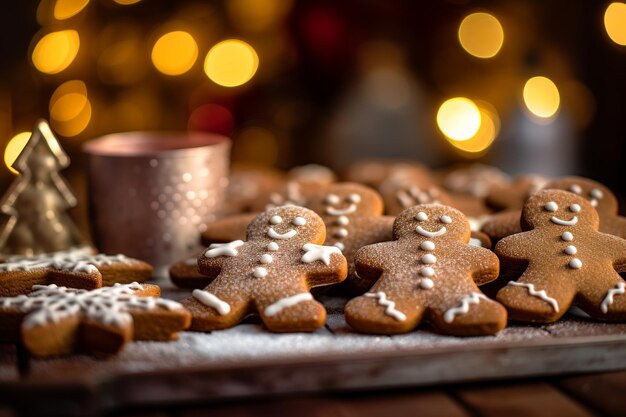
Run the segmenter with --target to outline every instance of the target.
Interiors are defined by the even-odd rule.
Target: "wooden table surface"
[[[451,386],[368,392],[297,396],[286,396],[232,401],[224,403],[217,402],[189,404],[149,409],[119,410],[110,415],[122,417],[164,417],[235,416],[239,417],[252,416],[342,417],[363,416],[419,417],[440,416],[459,417],[468,416],[561,416],[574,417],[597,416],[626,416],[626,371],[619,372],[504,382],[478,383]]]

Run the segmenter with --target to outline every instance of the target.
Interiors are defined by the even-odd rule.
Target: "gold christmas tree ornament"
[[[37,254],[67,250],[74,247],[86,245],[85,240],[66,211],[76,206],[77,201],[65,180],[60,176],[59,171],[69,166],[70,160],[59,144],[46,121],[40,119],[36,124],[32,134],[26,145],[12,165],[20,174],[0,200],[0,254],[19,254],[29,256]]]

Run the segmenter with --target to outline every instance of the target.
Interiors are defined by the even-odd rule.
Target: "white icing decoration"
[[[434,269],[431,267],[424,267],[420,270],[420,274],[423,276],[428,277],[432,277],[435,273]]]
[[[123,255],[106,255],[102,254],[92,255],[86,255],[81,252],[55,252],[57,253],[44,254],[31,257],[13,257],[8,262],[0,263],[0,271],[28,271],[36,269],[48,268],[76,273],[84,273],[91,274],[99,272],[97,266],[107,265],[111,265],[115,263],[129,263],[134,260]]]
[[[294,295],[289,297],[283,298],[279,300],[265,308],[264,313],[266,316],[270,317],[274,316],[279,313],[284,309],[295,305],[301,302],[312,300],[314,299],[311,294],[307,292]]]
[[[135,311],[150,311],[159,309],[174,310],[183,309],[182,305],[176,302],[159,298],[135,296],[135,291],[141,291],[145,288],[136,282],[124,285],[116,284],[111,287],[105,287],[93,290],[86,290],[62,287],[55,285],[35,285],[32,292],[28,295],[20,295],[16,297],[6,297],[0,298],[0,308],[17,308],[20,312],[28,314],[21,325],[26,329],[53,323],[58,323],[64,319],[72,317],[82,317],[109,326],[121,327],[132,323],[131,313]]]
[[[184,264],[190,266],[197,266],[197,258],[193,257],[194,258],[189,258],[184,261]]]
[[[578,220],[577,216],[574,216],[572,219],[568,220],[563,220],[554,216],[553,215],[550,219],[552,222],[558,225],[571,226],[577,224]]]
[[[603,198],[603,192],[599,189],[595,188],[590,191],[591,198],[592,197],[596,199],[600,199]]]
[[[580,194],[582,193],[582,189],[580,185],[576,184],[572,184],[568,189],[568,191],[572,192],[576,194]]]
[[[422,212],[418,212],[418,213],[415,217],[416,220],[420,221],[424,221],[428,220],[428,215],[426,213]]]
[[[275,225],[278,224],[282,223],[283,220],[281,216],[275,215],[271,217],[269,221],[270,223]]]
[[[267,249],[271,251],[277,251],[279,249],[279,245],[275,242],[271,242],[267,245]]]
[[[601,310],[605,315],[608,311],[609,306],[613,303],[615,295],[621,295],[625,294],[626,290],[626,283],[620,282],[613,288],[608,290],[607,294],[603,300],[601,304]]]
[[[545,301],[550,304],[555,312],[559,312],[559,308],[558,303],[554,298],[548,296],[545,290],[541,290],[539,291],[535,290],[534,284],[530,283],[521,283],[514,281],[509,281],[508,285],[510,285],[522,287],[526,287],[530,295],[537,297]]]
[[[377,298],[379,305],[386,307],[384,312],[388,315],[399,321],[406,321],[406,315],[400,311],[395,308],[395,302],[388,300],[386,294],[380,290],[379,292],[373,293],[369,292],[363,295],[372,298]]]
[[[425,241],[420,244],[420,248],[423,250],[430,251],[434,250],[436,246],[434,242],[430,241]]]
[[[269,264],[273,262],[273,259],[272,255],[268,254],[263,254],[260,259],[260,262],[263,264]]]
[[[452,220],[450,216],[446,215],[442,215],[440,218],[440,221],[445,224],[451,224],[452,222]]]
[[[263,278],[267,276],[268,274],[268,272],[266,268],[262,267],[256,267],[253,272],[254,277],[259,278]]]
[[[297,234],[297,230],[291,229],[288,231],[282,234],[277,232],[271,227],[270,227],[267,233],[268,236],[274,239],[289,239],[293,237]]]
[[[302,248],[306,253],[301,257],[301,261],[306,263],[310,263],[314,262],[318,260],[322,261],[325,265],[330,265],[330,258],[332,254],[337,254],[341,255],[341,249],[335,246],[326,246],[307,243]]]
[[[483,247],[482,242],[480,239],[474,238],[470,238],[469,245],[479,247]]]
[[[245,243],[241,240],[236,240],[231,242],[223,244],[211,244],[208,249],[204,254],[205,257],[210,258],[220,256],[229,256],[233,257],[238,255],[238,250],[236,249],[240,247]]]
[[[349,202],[357,204],[361,202],[361,197],[359,194],[353,193],[348,196],[348,200]]]
[[[438,231],[434,232],[429,231],[419,226],[416,227],[416,232],[423,236],[430,238],[436,237],[445,234],[447,230],[445,226],[440,228]]]
[[[230,305],[226,302],[222,300],[215,295],[207,291],[204,290],[194,289],[191,295],[201,303],[209,307],[213,308],[221,315],[225,315],[229,313],[231,309]]]
[[[581,260],[577,258],[574,258],[569,261],[568,266],[573,269],[580,269],[582,266],[582,262]]]
[[[577,253],[577,248],[573,245],[569,245],[564,249],[564,253],[568,254],[569,255],[573,255]]]
[[[597,207],[598,203],[598,200],[596,199],[592,199],[591,198],[590,203],[592,207]]]
[[[296,226],[302,226],[306,224],[307,222],[305,218],[300,216],[298,216],[291,222]]]
[[[345,216],[339,216],[336,220],[336,224],[343,226],[348,225],[349,223],[349,218]]]
[[[328,204],[337,204],[340,202],[340,198],[336,195],[334,194],[330,194],[325,197],[325,203]]]
[[[568,231],[566,231],[561,235],[561,239],[565,241],[572,241],[573,239],[574,238],[572,233]]]
[[[479,303],[481,299],[489,301],[489,299],[483,294],[474,292],[469,294],[462,297],[459,306],[452,308],[448,309],[444,314],[444,321],[447,323],[452,323],[457,315],[462,314],[466,314],[469,310],[469,305],[474,305]]]
[[[432,279],[428,278],[424,278],[420,280],[419,283],[420,288],[425,289],[430,289],[434,287],[434,283]]]
[[[342,209],[338,209],[331,206],[327,206],[326,209],[326,213],[333,216],[339,216],[346,215],[354,213],[357,209],[357,206],[354,204],[349,204],[351,205],[346,208]]]
[[[556,202],[552,201],[550,201],[544,205],[544,209],[551,212],[554,212],[558,210],[558,206]]]
[[[570,211],[577,213],[581,211],[581,206],[578,204],[571,204],[569,207]]]
[[[345,249],[345,245],[341,242],[336,242],[333,246],[337,247],[340,251],[343,251]]]
[[[437,260],[436,256],[432,254],[425,254],[420,259],[422,263],[427,264],[435,264]]]
[[[343,228],[339,228],[335,230],[333,234],[336,237],[343,238],[347,237],[349,233],[347,229]]]

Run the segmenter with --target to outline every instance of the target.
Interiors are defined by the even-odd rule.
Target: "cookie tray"
[[[353,333],[345,322],[342,312],[345,299],[327,296],[320,298],[329,311],[327,326],[311,334],[269,334],[257,323],[242,324],[232,329],[205,334],[184,331],[177,342],[139,342],[130,344],[119,354],[106,360],[82,356],[30,361],[30,373],[21,377],[16,370],[15,348],[11,346],[0,347],[0,403],[39,415],[53,412],[68,415],[131,407],[287,393],[374,389],[596,371],[626,369],[626,324],[595,323],[572,314],[555,324],[536,326],[513,324],[496,336],[465,338],[438,335],[425,327],[409,334],[392,336],[370,336]],[[168,297],[178,299],[186,293],[166,293]]]

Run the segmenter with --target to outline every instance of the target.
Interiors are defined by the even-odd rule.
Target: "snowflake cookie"
[[[11,297],[0,297],[0,339],[16,341],[20,339],[32,354],[41,357],[79,352],[102,354],[111,354],[117,352],[130,340],[175,340],[178,331],[187,328],[190,323],[190,315],[180,303],[159,298],[160,292],[159,286],[135,283],[117,285],[91,290],[77,289],[54,285],[34,285],[30,294]]]

